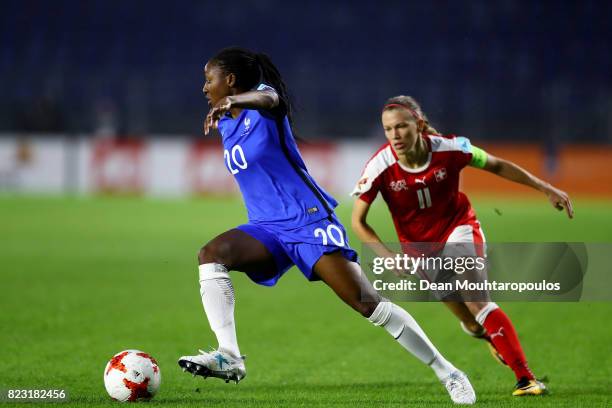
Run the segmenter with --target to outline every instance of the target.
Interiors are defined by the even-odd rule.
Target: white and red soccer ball
[[[116,354],[108,363],[104,371],[104,381],[105,387],[109,395],[115,400],[124,402],[127,401],[133,402],[150,400],[156,393],[160,387],[161,375],[158,365],[155,359],[146,353],[138,350],[126,350]]]

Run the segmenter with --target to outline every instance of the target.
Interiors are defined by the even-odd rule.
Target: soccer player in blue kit
[[[216,377],[237,382],[246,376],[245,364],[238,345],[234,320],[234,293],[229,271],[243,271],[257,284],[272,286],[291,266],[296,265],[309,281],[322,280],[346,303],[376,326],[382,326],[408,351],[431,368],[447,390],[455,403],[470,404],[475,402],[476,396],[467,376],[443,357],[409,313],[378,295],[359,268],[357,253],[349,247],[345,229],[333,212],[338,203],[315,182],[308,172],[299,152],[292,131],[292,108],[284,81],[268,56],[237,47],[223,49],[208,61],[204,69],[205,81],[203,91],[211,107],[204,124],[205,134],[217,127],[222,138],[226,166],[239,185],[248,213],[248,223],[222,233],[202,247],[198,255],[200,291],[205,312],[218,341],[218,350],[180,358],[178,362],[183,369],[195,375]]]

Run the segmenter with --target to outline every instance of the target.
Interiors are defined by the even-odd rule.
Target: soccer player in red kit
[[[513,163],[494,156],[472,145],[466,137],[442,136],[430,126],[418,103],[409,96],[398,96],[389,99],[382,110],[382,123],[388,143],[381,147],[368,162],[352,195],[360,197],[353,206],[352,225],[355,232],[364,243],[371,244],[378,256],[393,258],[396,254],[384,246],[374,229],[367,222],[367,215],[371,204],[380,192],[391,213],[399,240],[403,244],[418,242],[440,243],[443,247],[449,243],[468,244],[482,248],[485,240],[480,224],[466,195],[459,191],[459,172],[468,165],[488,171],[508,180],[529,186],[545,193],[553,206],[560,210],[565,209],[569,217],[573,218],[573,209],[568,195]],[[460,319],[462,328],[470,335],[487,340],[498,360],[511,368],[516,376],[517,382],[513,395],[539,395],[546,392],[546,385],[536,379],[529,368],[515,329],[510,319],[495,303],[488,301],[444,301],[445,305]]]

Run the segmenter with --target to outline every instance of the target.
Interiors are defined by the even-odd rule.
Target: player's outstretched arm
[[[565,209],[569,218],[573,218],[574,213],[571,201],[567,193],[540,179],[511,161],[506,160],[487,154],[486,161],[482,167],[476,166],[488,171],[508,180],[521,184],[526,185],[544,193],[548,198],[552,205],[560,211]]]
[[[211,128],[216,129],[220,118],[232,108],[260,110],[269,110],[279,106],[279,98],[275,91],[269,90],[255,90],[233,95],[227,96],[219,100],[210,110],[207,115],[204,126],[204,133],[208,134]]]

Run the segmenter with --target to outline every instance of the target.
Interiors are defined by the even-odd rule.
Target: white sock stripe
[[[372,323],[377,326],[385,325],[391,317],[392,309],[392,303],[385,301],[380,301],[373,313],[368,319]]]
[[[397,340],[400,338],[404,331],[406,327],[406,326],[401,325],[403,326],[401,326],[401,331],[397,334],[393,334],[394,339]]]
[[[433,368],[432,366],[436,366],[439,365],[435,363],[440,363],[440,360],[443,359],[445,360],[443,356],[440,355],[442,354],[436,354],[429,363],[427,363],[425,364]],[[442,365],[446,364],[443,361]],[[445,370],[448,371],[450,370]],[[450,364],[449,362],[448,364]]]
[[[215,281],[221,290],[228,304],[234,304],[235,300],[234,289],[229,276],[226,278],[219,278],[215,279]]]
[[[481,325],[484,325],[484,322],[489,314],[500,307],[497,304],[493,302],[489,302],[484,308],[480,310],[478,314],[475,316],[475,320]]]
[[[209,263],[205,264],[199,265],[199,281],[207,280],[223,278],[229,279],[229,274],[227,269],[224,265],[216,263]]]

